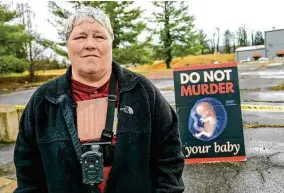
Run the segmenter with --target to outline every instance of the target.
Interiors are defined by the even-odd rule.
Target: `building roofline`
[[[277,29],[273,30],[265,31],[265,33],[270,32],[280,31],[284,31],[284,29]]]
[[[234,51],[236,52],[248,51],[255,50],[265,50],[265,45],[256,45],[258,46],[253,46],[239,47]]]
[[[266,48],[260,48],[256,49],[250,49],[237,51],[236,52],[251,51],[253,51],[256,50],[254,51],[260,50],[264,50]]]

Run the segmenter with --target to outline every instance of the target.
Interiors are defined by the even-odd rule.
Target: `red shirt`
[[[109,86],[110,81],[107,81],[105,84],[98,88],[83,84],[73,79],[72,80],[72,96],[75,101],[80,101],[94,99],[105,97],[107,97],[108,96]],[[105,192],[104,191],[104,187],[111,168],[111,166],[107,166],[109,167],[104,167],[104,181],[100,184],[98,185],[98,189],[99,187],[101,193]],[[115,143],[116,141],[116,136],[114,136],[112,143]],[[118,100],[116,103],[116,108],[118,104]],[[117,94],[118,88],[118,87],[117,87],[116,92]]]

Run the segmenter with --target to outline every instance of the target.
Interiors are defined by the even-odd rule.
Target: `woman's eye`
[[[83,36],[79,36],[79,37],[74,38],[76,39],[82,39],[86,37]]]
[[[94,36],[97,38],[101,39],[105,39],[104,36]]]

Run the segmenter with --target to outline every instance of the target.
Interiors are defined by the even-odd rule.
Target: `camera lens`
[[[94,164],[95,162],[96,161],[92,158],[89,159],[89,164]]]

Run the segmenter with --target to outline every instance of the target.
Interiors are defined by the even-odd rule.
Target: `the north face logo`
[[[120,111],[124,111],[122,112],[129,114],[133,114],[134,113],[133,109],[129,106],[124,106],[124,108],[120,108]]]

